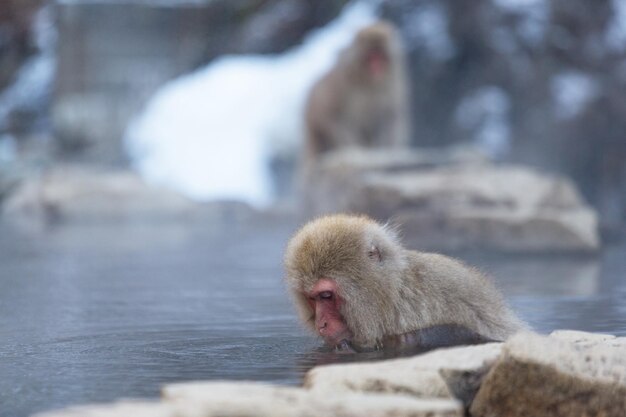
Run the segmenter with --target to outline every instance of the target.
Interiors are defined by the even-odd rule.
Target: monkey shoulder
[[[458,259],[438,253],[411,251],[408,251],[408,256],[410,273],[407,275],[413,280],[415,285],[425,285],[432,288],[439,288],[442,290],[454,289],[457,293],[469,292],[474,293],[478,287],[483,292],[491,293],[496,291],[489,279],[475,267],[470,266]]]
[[[430,323],[434,325],[445,324],[458,324],[489,339],[498,340],[503,340],[509,335],[526,326],[507,306],[502,295],[491,281],[477,269],[468,265],[461,261],[451,257],[439,254],[410,251],[409,256],[410,270],[409,277],[413,280],[412,285],[418,287],[418,292],[428,295],[428,299],[421,302],[430,306],[431,311],[441,311],[437,322]]]
[[[462,272],[469,272],[473,269],[459,260],[442,254],[431,252],[423,252],[411,250],[407,250],[407,257],[409,260],[409,264],[412,270],[420,275],[443,275],[448,274],[457,275]]]

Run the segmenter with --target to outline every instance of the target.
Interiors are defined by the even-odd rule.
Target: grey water
[[[320,348],[320,343],[300,329],[282,282],[282,254],[287,241],[297,226],[294,220],[278,216],[252,217],[238,220],[217,218],[199,221],[84,222],[46,227],[25,232],[6,225],[0,226],[0,417],[24,417],[36,412],[78,404],[107,402],[122,398],[156,398],[162,385],[178,381],[228,379],[268,381],[283,384],[298,384],[306,370],[318,363],[334,363],[340,357]],[[470,259],[491,275],[517,312],[539,332],[566,328],[626,335],[626,245],[607,247],[598,258],[576,259],[560,258]]]

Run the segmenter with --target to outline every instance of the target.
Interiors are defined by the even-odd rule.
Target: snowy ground
[[[345,9],[339,18],[324,28],[310,35],[302,45],[281,55],[269,56],[226,56],[216,60],[206,67],[169,83],[159,90],[149,102],[144,113],[131,124],[124,141],[135,167],[149,182],[173,188],[194,199],[201,201],[216,199],[240,200],[261,207],[271,203],[273,193],[269,170],[270,155],[280,152],[295,152],[302,142],[302,111],[307,93],[311,86],[333,63],[339,50],[348,44],[357,30],[374,20],[374,8],[364,3],[355,3]]]

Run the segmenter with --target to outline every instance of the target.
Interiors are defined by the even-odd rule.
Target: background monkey
[[[373,147],[392,147],[407,146],[409,141],[408,94],[408,86],[404,57],[402,47],[394,29],[390,24],[380,22],[366,27],[358,32],[352,44],[342,52],[335,67],[313,86],[308,99],[305,113],[307,133],[306,154],[306,163],[310,163],[319,155],[329,151],[352,146]]]
[[[364,216],[332,215],[312,221],[299,230],[288,244],[285,257],[286,279],[296,306],[305,325],[318,334],[330,345],[359,350],[385,348],[433,347],[501,340],[526,327],[506,305],[502,297],[486,278],[477,271],[454,259],[438,254],[416,252],[404,249],[393,231]]]

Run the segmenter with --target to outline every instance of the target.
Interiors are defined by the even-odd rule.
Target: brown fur
[[[353,42],[341,55],[335,67],[313,86],[306,107],[306,124],[307,130],[306,161],[309,163],[322,153],[351,146],[372,147],[388,147],[407,146],[409,139],[408,98],[408,85],[402,47],[394,29],[390,24],[380,22],[362,29],[356,36]],[[383,79],[373,81],[369,76],[363,61],[366,54],[373,49],[384,50],[388,58],[389,65]]]
[[[404,249],[394,231],[364,216],[332,215],[315,220],[302,227],[289,242],[285,256],[286,280],[302,320],[313,332],[312,313],[304,297],[321,277],[336,280],[340,290],[340,295],[345,301],[341,313],[354,336],[353,344],[363,347],[377,346],[383,338],[437,325],[461,325],[489,339],[503,340],[525,326],[506,305],[502,297],[495,288],[481,273],[457,260],[440,254],[418,252]]]

